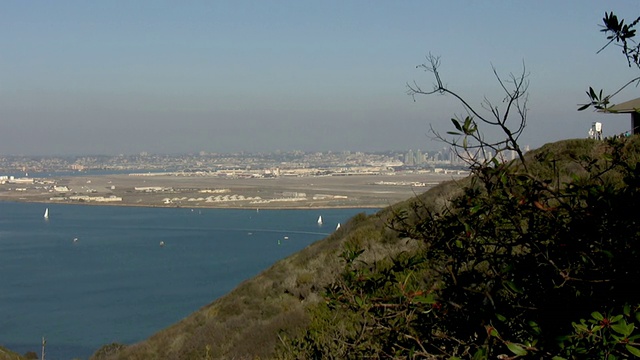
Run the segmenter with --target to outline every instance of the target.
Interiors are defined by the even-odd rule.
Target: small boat
[[[165,242],[164,241],[160,241],[159,245],[160,247],[164,247],[165,246]]]
[[[78,238],[77,237],[73,239],[74,244],[75,243],[78,242]]]
[[[336,230],[340,229],[341,225],[339,222],[336,227]]]
[[[290,238],[288,236],[284,236],[284,240],[288,240]]]
[[[50,209],[46,208],[44,214],[44,218],[47,219],[49,218],[49,210]]]
[[[322,225],[323,223],[322,216],[319,216],[318,220],[317,221],[318,225]]]

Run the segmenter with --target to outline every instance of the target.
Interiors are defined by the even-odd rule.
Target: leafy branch
[[[640,44],[636,44],[634,40],[636,33],[636,27],[640,21],[640,16],[627,25],[624,19],[620,20],[613,12],[605,13],[601,31],[607,35],[608,42],[601,48],[597,52],[598,54],[611,45],[614,44],[620,47],[629,67],[635,66],[640,69]],[[597,91],[590,87],[587,93],[590,102],[579,105],[578,112],[591,107],[597,110],[604,110],[609,111],[612,106],[611,99],[627,87],[633,84],[636,86],[640,85],[640,76],[632,79],[611,94],[604,94],[602,89]]]

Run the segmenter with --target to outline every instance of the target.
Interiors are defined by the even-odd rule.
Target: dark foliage
[[[327,288],[327,311],[319,311],[314,319],[315,326],[304,339],[294,342],[298,357],[323,358],[340,354],[353,358],[431,357],[435,358],[517,356],[551,357],[556,356],[579,357],[587,353],[626,356],[637,351],[629,334],[609,343],[603,350],[601,341],[577,342],[579,332],[574,323],[594,312],[605,314],[617,311],[632,316],[635,310],[627,304],[640,304],[640,267],[636,266],[640,251],[640,206],[638,154],[636,150],[640,141],[636,136],[629,141],[590,145],[600,147],[606,153],[599,159],[577,154],[586,164],[581,175],[574,175],[570,181],[555,187],[556,178],[540,178],[534,173],[522,172],[518,163],[495,164],[477,170],[472,184],[444,210],[438,212],[424,208],[419,221],[409,220],[408,214],[399,214],[392,226],[401,233],[424,244],[419,251],[372,263],[358,262],[362,250],[347,247],[342,255],[346,263],[341,279]],[[542,164],[552,169],[555,159],[547,152]],[[544,154],[544,149],[531,156],[538,158]],[[621,322],[622,316],[611,323]]]
[[[526,123],[526,72],[505,82],[494,72],[505,93],[503,110],[486,100],[483,106],[489,115],[482,114],[454,92],[446,88],[438,73],[439,58],[429,55],[428,64],[420,66],[435,76],[434,91],[424,91],[417,85],[409,85],[409,95],[446,94],[459,99],[468,117],[451,119],[456,130],[447,134],[459,137],[451,141],[436,133],[436,137],[451,145],[469,165],[472,175],[469,182],[461,182],[459,194],[439,207],[417,201],[410,210],[400,210],[388,225],[402,236],[420,243],[416,250],[381,260],[366,261],[360,257],[364,250],[352,245],[341,254],[346,266],[341,277],[326,289],[326,304],[319,306],[304,337],[291,340],[287,351],[296,358],[425,358],[444,359],[467,358],[624,358],[640,355],[636,324],[640,319],[637,306],[640,302],[640,268],[635,265],[640,257],[640,198],[639,137],[603,142],[588,140],[567,141],[524,156],[517,141]],[[479,125],[498,127],[506,137],[502,140],[487,140],[479,131]],[[504,162],[506,150],[517,153],[518,160]]]

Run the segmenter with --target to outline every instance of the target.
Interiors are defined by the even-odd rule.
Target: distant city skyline
[[[629,129],[629,116],[576,111],[578,104],[588,101],[585,92],[589,86],[611,92],[639,73],[628,66],[615,46],[595,54],[607,41],[598,28],[605,11],[614,11],[619,17],[633,19],[639,15],[636,0],[600,2],[567,1],[507,2],[341,1],[303,2],[290,0],[277,2],[235,1],[200,2],[184,4],[165,1],[122,2],[36,1],[4,1],[0,17],[0,155],[106,155],[150,153],[165,154],[291,151],[376,151],[416,149],[431,151],[444,145],[431,139],[430,126],[443,133],[450,129],[450,118],[464,112],[461,106],[448,96],[417,97],[415,103],[406,93],[406,84],[415,81],[429,89],[433,78],[416,68],[429,52],[442,57],[441,75],[446,84],[478,108],[485,97],[500,105],[503,96],[492,72],[492,65],[501,76],[520,72],[524,63],[530,81],[528,126],[520,140],[533,148],[565,138],[586,138],[592,122],[602,122],[604,137]],[[621,92],[613,102],[621,102],[638,97],[637,87]]]

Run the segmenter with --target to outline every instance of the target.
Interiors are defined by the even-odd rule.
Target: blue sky
[[[406,83],[415,81],[430,89],[432,77],[416,68],[429,52],[442,57],[441,75],[448,86],[477,106],[485,97],[499,104],[503,98],[492,72],[491,65],[503,76],[521,71],[524,62],[530,83],[528,125],[521,141],[534,147],[560,139],[585,137],[592,121],[603,121],[605,136],[628,129],[628,116],[577,112],[577,104],[586,101],[585,90],[590,86],[613,91],[640,72],[627,66],[618,49],[612,47],[597,55],[596,51],[606,42],[598,27],[606,10],[631,20],[640,14],[638,1],[340,1],[3,1],[0,16],[0,154],[99,154],[168,153],[297,150],[309,151],[435,149],[444,146],[430,138],[429,126],[446,132],[452,116],[463,112],[454,100],[441,96],[419,97],[415,103],[406,93]],[[618,95],[618,103],[638,97],[638,88],[631,88]]]

